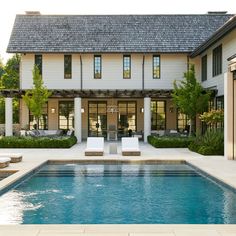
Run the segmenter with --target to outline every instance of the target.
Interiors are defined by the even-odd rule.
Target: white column
[[[80,143],[81,143],[82,139],[82,125],[81,108],[81,99],[80,97],[76,97],[74,100],[74,123],[75,135],[77,138],[77,142]]]
[[[233,137],[233,122],[234,124],[233,117],[233,91],[233,77],[231,72],[229,71],[224,74],[224,155],[226,159],[232,160],[234,159],[233,146],[234,145],[233,142],[234,138]]]
[[[145,97],[144,100],[144,141],[146,144],[147,140],[147,136],[151,134],[151,98],[147,97]]]
[[[13,106],[12,102],[12,98],[7,97],[6,99],[5,97],[5,136],[12,136],[13,134],[13,110],[12,106]]]

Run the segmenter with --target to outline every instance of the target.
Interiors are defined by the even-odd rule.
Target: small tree
[[[4,71],[2,75],[2,86],[6,89],[15,89],[19,88],[19,72],[20,62],[21,58],[19,54],[15,54],[12,58],[8,59],[8,60],[4,68]]]
[[[35,118],[37,125],[37,130],[39,126],[39,119],[42,115],[43,111],[43,107],[48,100],[49,96],[51,96],[51,92],[47,91],[49,90],[43,85],[42,75],[41,77],[39,70],[37,66],[35,66],[32,72],[33,76],[33,85],[34,85],[32,89],[27,91],[25,95],[22,96],[22,97],[26,104],[29,109],[32,113]]]
[[[215,126],[216,128],[217,123],[222,123],[224,120],[224,110],[222,109],[218,109],[220,110],[212,110],[208,112],[204,112],[201,116],[200,114],[200,120],[206,123],[208,124],[206,125],[210,125],[214,127]]]
[[[207,109],[209,98],[210,100],[210,92],[205,91],[200,84],[196,79],[194,65],[191,65],[189,71],[185,72],[184,75],[184,80],[180,81],[177,85],[177,81],[174,81],[174,90],[172,94],[174,104],[180,111],[188,116],[190,120],[190,126],[189,135],[193,134],[192,133],[192,128],[193,122],[198,114],[201,113]]]

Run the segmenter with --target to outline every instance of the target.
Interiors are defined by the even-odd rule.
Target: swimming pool
[[[230,189],[210,179],[205,177],[199,172],[188,165],[181,164],[70,164],[63,165],[45,165],[34,175],[6,193],[0,196],[0,224],[8,224],[12,223],[19,224],[168,224],[215,224],[236,223],[236,193]]]

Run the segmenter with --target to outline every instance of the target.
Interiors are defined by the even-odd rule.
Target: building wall
[[[224,38],[220,40],[203,53],[200,55],[199,60],[200,61],[202,56],[205,56],[207,53],[207,80],[202,83],[203,87],[208,88],[215,87],[218,91],[217,97],[218,96],[224,95],[224,75],[227,71],[228,66],[228,62],[227,59],[234,54],[235,54],[236,50],[236,29],[231,32],[232,33],[227,34]],[[222,45],[222,72],[220,75],[213,77],[212,74],[212,53],[213,49],[220,45],[221,43]]]
[[[64,54],[43,54],[43,65],[42,74],[44,82],[48,89],[81,89],[81,72],[80,55],[82,59],[82,89],[142,89],[142,74],[143,54],[131,54],[131,79],[123,79],[123,54],[102,54],[102,79],[94,79],[93,73],[94,73],[94,54],[85,54],[81,55],[77,54],[72,55],[72,79],[64,79]],[[144,73],[144,89],[173,89],[173,80],[180,80],[183,78],[183,74],[187,69],[187,54],[164,54],[160,55],[161,60],[160,65],[161,65],[160,72],[161,74],[160,79],[153,79],[152,62],[153,54],[145,54]],[[20,75],[21,81],[21,89],[28,89],[32,87],[32,71],[34,64],[34,54],[23,54],[20,67],[21,71]]]
[[[160,71],[160,79],[153,79],[152,60],[153,55],[151,54],[145,56],[145,67],[144,71],[145,79],[145,89],[172,89],[173,87],[173,82],[176,80],[182,80],[184,72],[186,72],[187,68],[187,55],[185,54],[164,54],[160,55],[160,61],[161,66]]]
[[[79,55],[72,55],[72,79],[64,79],[64,55],[60,54],[43,54],[42,76],[44,81],[44,85],[49,89],[80,89],[80,60]],[[34,64],[34,54],[23,54],[21,61],[21,71],[20,75],[21,83],[21,89],[28,89],[32,87],[32,72]]]

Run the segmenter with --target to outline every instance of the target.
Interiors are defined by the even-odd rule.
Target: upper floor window
[[[101,79],[101,56],[99,55],[95,55],[94,58],[94,78],[97,79]]]
[[[222,45],[221,45],[217,47],[213,50],[213,58],[212,69],[213,77],[218,75],[222,73]]]
[[[72,56],[70,55],[64,55],[64,78],[67,79],[71,79],[72,77]]]
[[[124,55],[123,58],[123,78],[126,79],[130,79],[131,77],[131,59],[130,55]]]
[[[42,55],[35,55],[35,65],[38,67],[40,75],[42,75]]]
[[[201,68],[202,68],[201,72],[201,76],[202,82],[207,80],[207,55],[206,55],[202,57],[201,62]]]
[[[160,56],[158,55],[154,55],[153,58],[153,79],[159,79],[160,77]]]

